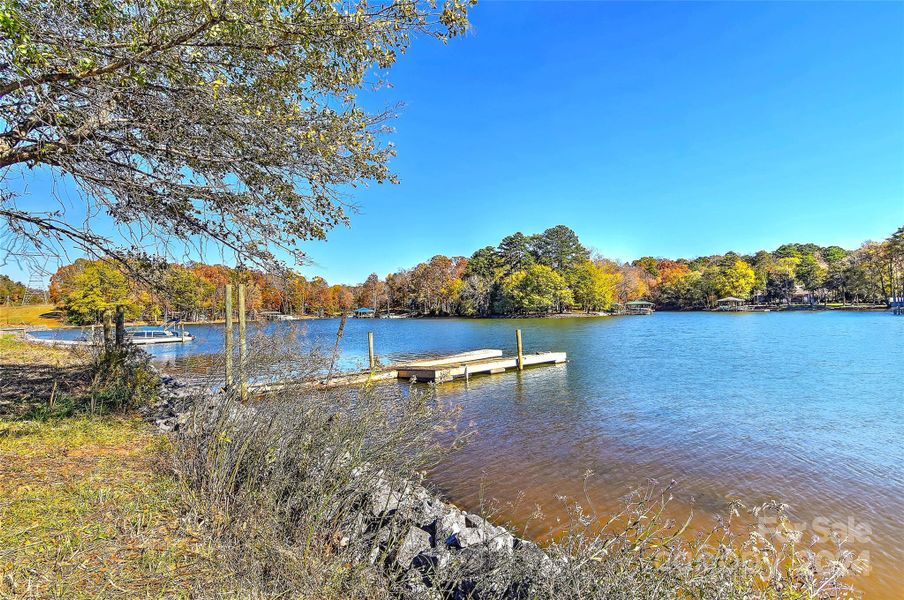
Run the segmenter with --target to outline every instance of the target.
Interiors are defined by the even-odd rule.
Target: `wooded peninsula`
[[[175,316],[192,321],[220,319],[224,310],[223,288],[226,283],[244,283],[248,291],[248,308],[251,313],[273,312],[316,317],[333,316],[365,307],[379,314],[398,313],[423,316],[464,316],[551,315],[575,312],[594,313],[634,300],[650,300],[658,309],[693,310],[712,308],[720,298],[731,297],[755,304],[776,305],[828,303],[886,305],[901,297],[904,286],[904,226],[880,242],[867,241],[855,249],[799,243],[784,244],[772,251],[761,250],[751,255],[732,252],[689,259],[646,256],[628,263],[606,258],[586,247],[572,229],[560,224],[534,236],[515,233],[502,239],[497,246],[480,247],[470,257],[437,255],[413,267],[380,277],[376,272],[358,285],[331,284],[321,277],[307,278],[296,272],[276,274],[256,270],[198,263],[164,265],[157,270],[153,284],[137,279],[115,262],[81,259],[60,268],[51,277],[48,295],[72,324],[94,324],[105,310],[124,304],[128,318],[157,321]],[[8,303],[22,303],[27,287],[4,276],[0,281],[0,296]]]

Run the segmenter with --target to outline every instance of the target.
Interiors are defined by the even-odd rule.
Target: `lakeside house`
[[[724,311],[741,311],[747,308],[745,300],[735,297],[728,296],[717,300],[717,310]]]
[[[654,303],[642,300],[636,300],[625,303],[625,310],[627,315],[649,315],[653,313],[654,307]]]
[[[353,318],[375,318],[376,314],[374,310],[370,308],[366,307],[362,307],[355,309],[352,313]]]
[[[818,299],[813,292],[809,291],[800,284],[796,284],[794,290],[790,296],[789,300],[789,304],[803,304],[812,305],[818,303]]]

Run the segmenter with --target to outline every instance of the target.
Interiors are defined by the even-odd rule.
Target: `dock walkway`
[[[394,380],[413,380],[420,383],[443,383],[459,379],[467,379],[474,375],[489,374],[497,374],[518,368],[518,357],[503,357],[503,351],[498,349],[480,349],[471,351],[428,359],[366,371],[339,374],[329,378],[321,378],[314,380],[300,380],[250,384],[247,389],[253,393],[265,393],[290,388],[328,387],[363,384],[368,382]],[[541,352],[523,355],[523,367],[561,364],[567,361],[567,354],[563,352]]]
[[[480,350],[451,356],[429,361],[412,363],[397,367],[398,379],[414,379],[420,382],[434,382],[441,383],[480,374],[497,374],[519,367],[517,357],[503,357],[502,350]],[[549,365],[566,362],[567,356],[565,352],[543,352],[523,355],[523,366]]]

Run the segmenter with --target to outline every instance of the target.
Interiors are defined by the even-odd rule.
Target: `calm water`
[[[434,475],[435,482],[462,505],[475,507],[482,497],[511,501],[522,491],[524,500],[503,515],[522,524],[537,503],[549,514],[548,527],[561,513],[556,494],[582,496],[583,474],[591,469],[590,495],[600,513],[615,508],[623,495],[652,477],[663,483],[678,481],[676,509],[708,514],[723,512],[730,498],[750,504],[776,499],[790,504],[795,522],[811,534],[834,523],[856,528],[849,548],[870,558],[872,573],[856,582],[873,598],[904,598],[904,472],[904,318],[884,313],[824,312],[786,312],[753,314],[659,313],[649,317],[535,320],[349,320],[343,342],[343,366],[362,364],[366,358],[366,330],[375,331],[377,353],[386,362],[480,348],[498,348],[513,353],[515,327],[523,329],[526,351],[567,350],[569,363],[441,386],[438,393],[462,403],[465,420],[478,430],[474,442],[448,459]],[[223,338],[218,327],[190,327],[198,339],[190,344],[149,348],[160,360],[178,365],[190,355],[220,350]],[[308,337],[333,344],[337,320],[304,322]]]

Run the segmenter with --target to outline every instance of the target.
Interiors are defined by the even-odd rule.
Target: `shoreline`
[[[452,591],[456,597],[466,597],[474,580],[482,580],[491,587],[512,586],[524,590],[537,589],[544,579],[555,575],[560,567],[538,543],[520,536],[510,527],[491,523],[489,519],[461,508],[436,489],[364,464],[355,470],[363,498],[354,520],[358,526],[336,532],[340,547],[360,545],[363,540],[373,548],[369,554],[357,556],[356,560],[379,568],[386,576],[398,580],[407,593],[419,598]],[[191,383],[156,366],[162,389],[158,403],[141,412],[142,418],[163,435],[177,434],[197,413],[197,409],[215,414],[223,395]],[[508,581],[501,575],[516,562],[528,566],[515,581]],[[243,404],[232,407],[230,418],[241,419],[243,412],[255,410]],[[397,547],[387,546],[389,540],[382,537],[387,525],[397,539]]]
[[[800,305],[766,306],[762,309],[748,310],[723,310],[707,308],[701,309],[678,309],[667,307],[654,308],[654,312],[671,313],[727,313],[736,314],[790,312],[880,312],[893,311],[892,307],[877,305]],[[646,316],[610,313],[602,311],[588,312],[582,311],[546,314],[496,315],[479,316],[475,315],[409,315],[402,319],[465,319],[482,320],[505,319],[585,319],[628,316]],[[51,324],[40,324],[14,323],[0,324],[0,332],[10,333],[60,329],[67,330],[99,328],[101,324],[87,325],[73,325],[57,321]],[[269,323],[328,320],[341,318],[341,314],[327,316],[293,315],[293,319],[285,321],[273,321],[266,319],[248,319],[248,323]],[[213,320],[183,321],[180,326],[225,325],[225,319],[211,319]],[[161,327],[163,323],[153,323],[145,321],[126,322],[126,327]],[[384,316],[382,317],[369,317],[361,320],[394,320]]]
[[[678,309],[664,307],[655,309],[653,313],[708,313],[743,314],[793,312],[892,312],[892,307],[873,305],[852,306],[811,306],[802,304],[797,305],[770,307],[766,309],[748,310],[721,310],[712,308]],[[614,317],[649,316],[598,312],[566,312],[549,314],[499,315],[478,316],[474,315],[411,315],[398,320],[414,319],[419,320],[432,319],[436,320],[451,319],[485,320],[524,319],[592,319]],[[0,333],[30,332],[63,329],[69,330],[99,328],[100,324],[88,325],[71,325],[58,322],[52,325],[44,324],[0,324]],[[319,317],[304,315],[294,315],[294,319],[287,321],[273,321],[265,319],[248,319],[248,323],[290,323],[296,321],[327,321],[341,318],[342,314]],[[226,319],[213,319],[209,321],[183,321],[181,325],[186,326],[209,325],[225,325]],[[152,323],[145,321],[126,322],[126,327],[161,327],[164,323]],[[360,320],[375,320],[380,321],[397,320],[384,317],[369,317]]]

